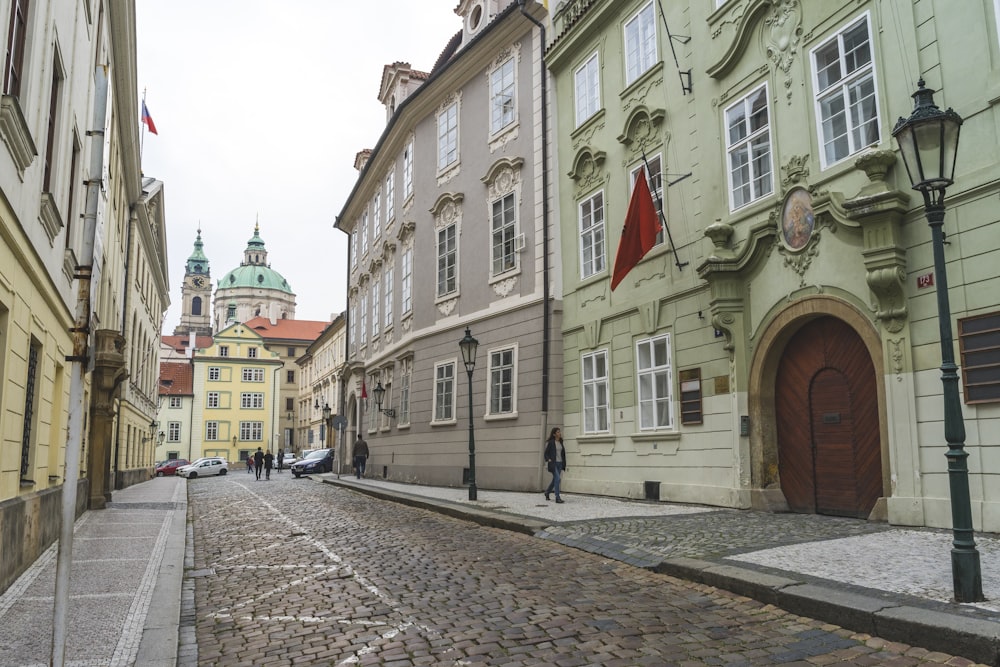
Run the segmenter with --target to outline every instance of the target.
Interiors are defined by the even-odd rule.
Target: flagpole
[[[144,145],[144,139],[146,131],[146,123],[141,121],[142,128],[142,132],[140,138],[140,174],[142,174],[142,160]],[[142,103],[143,107],[145,106],[146,90],[144,87],[143,94]]]
[[[663,212],[662,201],[660,193],[661,188],[651,188],[655,192],[657,211],[661,224],[665,231],[673,254],[675,259],[675,264],[681,271],[689,262],[680,262],[671,233]],[[647,175],[651,173],[645,152],[643,150],[642,157]],[[671,185],[692,175],[688,173],[674,181],[666,184]],[[660,176],[661,180],[661,186],[665,182],[664,173],[661,168]]]

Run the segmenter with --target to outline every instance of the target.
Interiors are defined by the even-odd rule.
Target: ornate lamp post
[[[379,379],[376,386],[373,390],[374,399],[378,411],[390,418],[396,418],[396,413],[394,409],[382,409],[382,405],[386,391]]]
[[[892,132],[898,143],[913,189],[920,191],[924,200],[925,215],[931,230],[942,359],[941,365],[944,406],[944,435],[949,447],[947,453],[953,525],[953,548],[951,553],[954,593],[956,602],[984,601],[979,554],[974,540],[968,474],[967,452],[963,449],[966,435],[959,396],[957,368],[954,358],[951,318],[945,258],[943,225],[945,213],[944,200],[946,187],[952,185],[962,118],[950,108],[943,112],[933,103],[934,90],[926,88],[922,77],[914,94],[915,106],[909,118],[898,120]]]
[[[470,328],[466,327],[465,336],[459,343],[468,378],[469,424],[469,500],[477,500],[474,429],[473,420],[473,406],[472,377],[475,366],[478,342],[471,334]]]
[[[330,433],[332,417],[331,414],[332,410],[328,403],[325,402],[322,409],[323,421],[325,428],[324,447],[326,447],[330,439]]]

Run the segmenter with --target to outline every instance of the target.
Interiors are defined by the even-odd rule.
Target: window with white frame
[[[456,102],[449,106],[438,115],[438,169],[442,170],[458,160],[458,103]]]
[[[413,151],[414,145],[412,140],[404,147],[403,160],[403,192],[404,200],[409,198],[413,193]]]
[[[600,350],[582,356],[583,431],[585,434],[605,432],[609,431],[609,387],[607,350]]]
[[[206,421],[206,440],[213,441],[219,440],[219,421]]]
[[[516,222],[515,193],[510,193],[492,204],[492,274],[497,275],[516,268],[516,262],[517,256],[515,248]]]
[[[351,261],[352,267],[357,265],[358,259],[358,238],[359,234],[357,229],[353,229],[351,233]]]
[[[177,421],[170,421],[167,425],[167,431],[166,436],[168,442],[179,442],[181,438],[181,422]]]
[[[510,58],[490,73],[491,117],[491,133],[495,134],[515,121],[515,97],[514,58]]]
[[[241,409],[262,409],[264,406],[264,394],[261,392],[241,392]]]
[[[368,420],[368,430],[373,431],[376,429],[379,415],[379,410],[372,400],[367,414]],[[368,386],[374,388],[377,384],[379,380],[377,374],[371,374],[368,379]]]
[[[395,177],[394,172],[391,168],[385,179],[385,187],[384,185],[385,197],[386,221],[387,223],[394,219],[395,212],[394,209],[394,189]]]
[[[381,322],[380,313],[380,281],[377,277],[373,277],[371,288],[371,320],[372,336],[376,337],[380,335]]]
[[[261,441],[263,438],[263,421],[241,421],[239,426],[240,432],[239,439],[242,441]]]
[[[220,392],[214,391],[212,392],[207,392],[206,399],[206,408],[220,408]]]
[[[257,358],[258,356],[258,349],[255,347],[248,347],[247,352],[248,359],[249,358]]]
[[[366,210],[362,213],[361,220],[361,254],[364,255],[368,253],[370,233],[368,211]]]
[[[386,379],[383,385],[384,390],[383,399],[383,409],[390,409],[393,404],[392,393],[392,373],[390,368],[387,372]],[[389,416],[380,411],[379,413],[380,417],[380,428],[388,428],[390,425]]]
[[[576,126],[580,126],[600,109],[600,82],[598,54],[595,52],[585,63],[576,70],[575,75]]]
[[[662,180],[662,162],[661,155],[658,154],[647,158],[646,162],[635,166],[630,173],[630,184],[633,189],[641,167],[646,173],[647,182],[654,204],[659,210],[662,206],[663,197]],[[665,231],[662,225],[660,230],[657,234],[655,243],[658,245],[664,242],[665,236]]]
[[[393,326],[393,285],[394,269],[390,265],[385,271],[383,276],[384,282],[384,326],[386,330]]]
[[[822,166],[826,168],[880,141],[881,135],[869,19],[866,13],[811,52],[813,70],[819,139],[821,146]]]
[[[455,361],[435,364],[434,415],[434,421],[451,421],[455,420],[454,407],[455,377]]]
[[[398,414],[398,422],[400,425],[409,424],[410,420],[410,389],[412,373],[412,366],[413,362],[412,358],[401,359],[400,372],[400,402]]]
[[[516,387],[515,383],[516,371],[515,366],[517,350],[513,347],[491,351],[489,357],[489,412],[494,415],[503,414],[509,414],[515,412],[516,398]]]
[[[264,382],[264,368],[259,368],[247,367],[242,369],[242,382]]]
[[[605,271],[605,239],[603,191],[595,194],[580,203],[579,207],[581,264],[581,279],[585,279]]]
[[[221,367],[208,367],[208,381],[219,381],[221,378]]]
[[[359,326],[359,345],[364,346],[368,343],[367,322],[368,305],[367,298],[367,293],[365,292],[360,295],[359,312],[360,319]]]
[[[182,407],[182,397],[178,396],[169,396],[169,408],[175,409]]]
[[[725,110],[725,114],[730,194],[730,210],[736,210],[773,192],[767,89],[765,84]]]
[[[668,333],[652,338],[638,341],[636,345],[636,360],[640,430],[671,428],[672,424],[672,372],[670,360],[670,337]]]
[[[352,350],[356,348],[358,344],[357,337],[357,320],[356,316],[357,310],[355,302],[355,298],[351,298],[349,308],[349,329],[350,345],[352,346]]]
[[[374,236],[376,239],[380,238],[382,226],[381,213],[381,188],[376,193],[373,200],[373,216]]]
[[[218,348],[220,358],[221,357],[229,357],[229,347],[225,345],[223,345]]]
[[[401,313],[406,314],[410,312],[412,307],[412,257],[413,251],[411,246],[404,249],[401,258]]]
[[[457,291],[457,228],[455,223],[437,231],[437,296],[441,297]]]
[[[656,31],[656,19],[653,2],[650,2],[633,16],[624,26],[624,34],[626,69],[626,85],[631,84],[654,65],[657,60]]]

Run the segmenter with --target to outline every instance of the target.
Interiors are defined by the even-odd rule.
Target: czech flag
[[[616,257],[611,284],[612,292],[631,270],[656,243],[656,238],[662,227],[647,182],[644,169],[640,168],[628,209]]]
[[[155,124],[147,108],[144,99],[142,102],[142,109],[141,122],[145,124],[150,132],[153,134],[158,134]]]

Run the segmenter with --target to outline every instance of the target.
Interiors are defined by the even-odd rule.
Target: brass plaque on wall
[[[728,394],[730,390],[729,387],[729,375],[725,376],[716,376],[714,379],[715,389],[714,394],[719,395]]]

